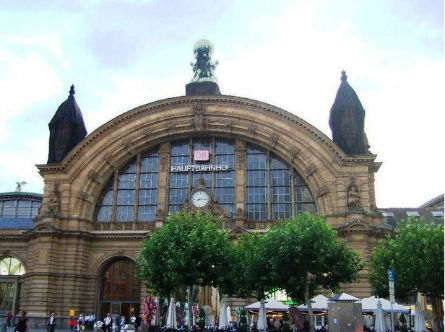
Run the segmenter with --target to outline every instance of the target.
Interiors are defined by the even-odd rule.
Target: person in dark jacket
[[[16,325],[15,328],[14,332],[26,332],[28,329],[28,319],[26,316],[26,311],[22,310],[21,312],[20,310],[20,315],[19,320]]]
[[[56,321],[55,313],[53,312],[52,312],[48,320],[48,330],[49,332],[53,332],[55,331]]]

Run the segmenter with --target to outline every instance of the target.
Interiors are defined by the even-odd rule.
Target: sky
[[[443,128],[445,123],[444,10],[443,0],[317,0],[311,1],[213,0],[118,0],[25,1],[3,0],[0,4],[0,192],[14,191],[16,181],[27,181],[24,191],[43,193],[43,182],[35,165],[46,163],[48,154],[48,124],[58,107],[67,97],[71,83],[76,87],[76,100],[81,109],[89,133],[118,115],[138,106],[161,99],[185,94],[185,85],[192,79],[193,44],[204,37],[215,45],[213,58],[220,63],[215,71],[222,94],[252,98],[280,107],[307,121],[330,137],[329,112],[340,84],[341,70],[346,70],[349,83],[357,93],[366,111],[365,129],[372,152],[383,165],[376,174],[376,198],[378,207],[415,207],[444,192],[445,185],[443,168],[445,163]]]

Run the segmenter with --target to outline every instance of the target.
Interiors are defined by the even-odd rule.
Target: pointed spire
[[[365,154],[369,152],[367,142],[366,135],[364,131],[364,123],[365,111],[356,93],[347,81],[347,76],[344,70],[341,73],[341,83],[339,88],[333,105],[330,112],[330,118],[329,123],[331,128],[333,140],[347,155],[359,154]]]
[[[50,133],[49,146],[48,163],[60,163],[66,155],[85,137],[87,133],[80,108],[79,108],[74,97],[75,92],[74,85],[71,85],[68,98],[60,105],[49,124]]]

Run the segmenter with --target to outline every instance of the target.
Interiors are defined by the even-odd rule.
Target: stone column
[[[236,204],[235,209],[235,227],[239,227],[244,228],[245,216],[245,192],[246,170],[246,145],[244,141],[236,139],[235,142],[235,160],[236,176],[235,180],[236,184],[235,191],[235,200]]]

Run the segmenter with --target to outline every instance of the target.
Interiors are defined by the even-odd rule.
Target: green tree
[[[235,249],[235,257],[232,263],[232,283],[233,295],[243,298],[247,298],[253,295],[259,300],[264,299],[266,293],[272,290],[274,286],[271,281],[271,272],[268,260],[269,254],[264,245],[264,237],[256,233],[246,233],[239,237]]]
[[[166,224],[143,242],[143,247],[137,261],[140,271],[139,275],[145,282],[147,288],[151,293],[165,297],[178,295],[179,291],[193,285],[217,287],[223,281],[222,277],[230,270],[231,244],[228,233],[222,230],[220,222],[215,222],[212,215],[184,211],[168,217]]]
[[[313,313],[310,299],[323,288],[337,292],[340,288],[340,283],[349,283],[357,280],[359,271],[363,268],[359,254],[348,248],[344,241],[338,241],[336,232],[326,222],[322,216],[306,214],[301,214],[289,220],[281,222],[269,230],[264,237],[264,247],[267,252],[271,253],[268,259],[271,271],[272,283],[281,289],[285,290],[288,295],[295,303],[306,303],[310,316],[310,327],[313,332]]]
[[[393,270],[395,275],[395,296],[401,300],[408,300],[418,293],[431,297],[433,301],[433,310],[435,314],[435,325],[434,330],[438,331],[438,322],[443,315],[438,304],[444,293],[444,240],[443,225],[437,226],[432,224],[428,224],[422,219],[411,218],[400,223],[394,238],[388,235],[385,242],[381,241],[372,254],[370,262],[371,268],[369,279],[375,293],[382,297],[387,297],[389,293],[387,274],[388,269]]]

